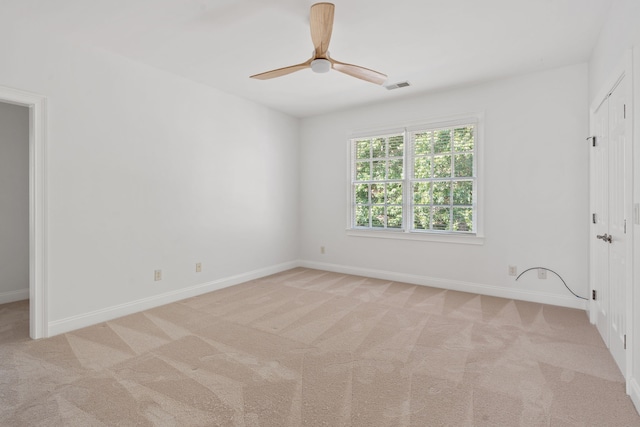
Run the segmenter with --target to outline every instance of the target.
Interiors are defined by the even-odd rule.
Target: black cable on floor
[[[558,277],[559,277],[562,282],[567,289],[576,297],[584,300],[588,300],[588,298],[585,298],[580,296],[573,292],[559,274],[552,270],[548,268],[542,267],[533,267],[525,270],[517,276],[515,280],[517,281],[522,275],[531,270],[538,269],[543,269],[549,271],[553,273]]]

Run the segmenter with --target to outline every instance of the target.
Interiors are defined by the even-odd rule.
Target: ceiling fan
[[[332,69],[357,78],[379,85],[383,84],[387,79],[386,75],[370,69],[355,65],[344,63],[336,60],[330,57],[328,49],[333,27],[335,4],[324,2],[311,5],[310,18],[311,37],[315,49],[311,58],[303,63],[273,70],[250,76],[252,78],[263,80],[279,77],[308,68],[310,68],[317,73],[325,73]]]

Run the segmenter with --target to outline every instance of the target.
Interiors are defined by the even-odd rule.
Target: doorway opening
[[[29,166],[29,111],[28,107],[0,102],[0,309],[0,322],[2,329],[0,336],[0,344],[29,336],[29,313],[28,308],[29,288]]]
[[[0,86],[0,103],[10,104],[27,108],[28,114],[28,288],[29,310],[29,336],[33,339],[48,337],[46,270],[47,261],[46,240],[47,233],[46,196],[46,98],[40,95]],[[27,292],[23,290],[18,292]]]

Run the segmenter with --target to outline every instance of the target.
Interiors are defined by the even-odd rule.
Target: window
[[[356,155],[355,170],[355,178],[353,186],[355,197],[355,212],[354,223],[355,227],[376,228],[390,228],[401,229],[403,225],[403,203],[404,137],[403,133],[362,139],[357,139],[353,142]]]
[[[478,117],[454,122],[415,126],[395,131],[377,133],[351,139],[350,186],[350,231],[387,231],[389,236],[407,235],[420,236],[479,236],[478,183]]]

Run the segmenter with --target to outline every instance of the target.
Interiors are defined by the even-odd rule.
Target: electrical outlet
[[[161,270],[155,270],[154,273],[154,281],[158,281],[162,280],[162,274]]]
[[[320,247],[320,252],[321,254],[325,254],[325,247],[323,246]]]
[[[508,274],[511,276],[517,276],[517,267],[515,266],[510,265],[508,268]]]
[[[547,270],[540,268],[537,269],[538,273],[538,279],[547,279]]]
[[[200,272],[202,271],[202,264],[199,262],[197,262],[195,267],[195,271],[199,273]]]

